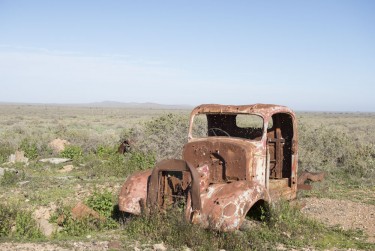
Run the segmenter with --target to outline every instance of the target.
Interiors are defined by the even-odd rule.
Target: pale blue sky
[[[304,1],[85,1],[34,1],[0,0],[0,102],[63,103],[99,102],[107,100],[125,102],[153,102],[165,104],[186,104],[213,103],[232,104],[273,103],[286,105],[296,110],[345,111],[375,111],[375,1],[316,0]]]

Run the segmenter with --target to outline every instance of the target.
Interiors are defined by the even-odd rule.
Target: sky
[[[195,0],[187,1],[125,1],[83,1],[0,0],[0,102],[43,103],[86,103],[106,101],[196,105],[203,103],[236,104],[271,103],[285,105],[295,110],[320,111],[352,111],[375,112],[375,1],[356,0],[252,1]]]

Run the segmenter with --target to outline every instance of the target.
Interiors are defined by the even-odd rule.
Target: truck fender
[[[123,185],[120,191],[119,196],[119,211],[125,212],[136,215],[140,215],[142,213],[142,209],[141,204],[145,205],[147,197],[147,189],[149,177],[150,177],[153,169],[149,169],[143,171],[137,172],[129,176]]]
[[[260,200],[268,202],[270,201],[269,195],[264,185],[254,181],[251,182],[247,181],[238,181],[224,184],[214,184],[209,186],[206,192],[201,194],[202,209],[198,211],[191,211],[190,217],[192,222],[201,225],[206,228],[211,228],[220,231],[232,231],[238,229],[242,224],[248,212],[254,204]]]

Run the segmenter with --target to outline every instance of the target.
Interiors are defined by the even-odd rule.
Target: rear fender
[[[270,198],[268,193],[264,186],[259,184],[258,182],[237,181],[232,183],[220,184],[215,184],[211,185],[207,188],[206,192],[201,194],[202,209],[199,211],[191,211],[187,213],[193,223],[199,224],[206,228],[214,229],[220,231],[231,231],[239,229],[247,213],[257,201],[262,200],[269,202]]]
[[[152,172],[152,169],[143,171],[137,172],[128,177],[122,187],[120,191],[119,198],[119,211],[125,212],[136,215],[140,215],[142,211],[141,204],[145,205],[147,197],[147,186],[149,178]]]

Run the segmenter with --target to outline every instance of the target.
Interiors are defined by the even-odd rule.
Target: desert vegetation
[[[282,201],[274,205],[268,210],[262,210],[253,216],[259,220],[250,229],[231,233],[223,233],[206,230],[184,221],[178,208],[172,210],[166,214],[131,217],[121,214],[116,206],[119,189],[127,176],[135,171],[151,168],[158,161],[165,158],[179,158],[187,136],[189,110],[172,110],[46,106],[2,105],[0,109],[0,167],[4,170],[0,180],[0,242],[47,242],[68,246],[74,241],[90,242],[100,240],[110,242],[115,240],[120,243],[120,249],[129,250],[151,248],[154,243],[163,243],[169,249],[181,250],[188,248],[195,250],[255,250],[310,247],[314,249],[349,248],[368,250],[375,250],[375,244],[366,239],[368,233],[357,229],[343,229],[339,226],[328,226],[301,213],[299,202],[292,204]],[[347,200],[375,206],[375,113],[304,113],[298,113],[299,129],[299,170],[324,171],[327,175],[323,182],[315,183],[312,191],[299,191],[298,198],[316,197]],[[78,202],[82,202],[99,213],[99,217],[75,218],[71,210]],[[41,230],[35,212],[42,209],[49,213],[48,221],[56,227],[48,237]],[[58,164],[45,163],[38,160],[50,157],[62,157],[72,159],[68,164],[72,166],[71,170],[65,171],[64,167],[68,163]],[[55,138],[66,139],[70,143],[58,155],[48,144]],[[18,150],[23,151],[29,162],[8,163],[10,155]],[[122,155],[117,153],[117,148],[124,138],[131,141],[131,151]]]

